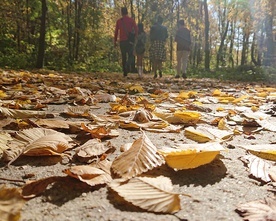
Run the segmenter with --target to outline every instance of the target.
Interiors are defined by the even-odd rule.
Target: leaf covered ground
[[[212,79],[175,79],[169,76],[154,80],[149,74],[140,79],[134,73],[127,78],[117,73],[94,73],[88,74],[62,73],[50,71],[40,72],[1,70],[0,77],[0,156],[0,216],[2,220],[171,220],[240,220],[244,219],[255,220],[275,220],[276,140],[276,85],[249,83],[225,82]]]

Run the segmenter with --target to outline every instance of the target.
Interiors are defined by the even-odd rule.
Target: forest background
[[[193,44],[189,64],[190,76],[201,77],[227,78],[231,80],[257,80],[276,81],[276,37],[275,0],[157,0],[127,0],[123,1],[113,0],[0,0],[0,68],[23,69],[43,68],[55,70],[86,72],[121,72],[120,49],[113,47],[113,38],[116,20],[120,17],[120,8],[125,5],[129,11],[129,15],[135,19],[137,23],[142,22],[147,33],[159,14],[164,17],[164,25],[168,28],[169,36],[167,43],[167,61],[165,65],[165,73],[173,75],[176,62],[174,36],[178,19],[184,19],[193,36]],[[150,72],[151,66],[147,51],[145,57],[145,71]]]

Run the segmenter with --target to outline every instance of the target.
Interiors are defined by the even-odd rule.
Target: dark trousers
[[[120,47],[122,58],[122,65],[124,76],[127,76],[128,73],[131,69],[132,64],[134,63],[133,47],[132,43],[131,45],[128,41],[121,41],[120,43]]]

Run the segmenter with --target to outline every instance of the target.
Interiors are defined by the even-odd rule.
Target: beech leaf
[[[255,177],[267,182],[271,181],[270,177],[269,176],[269,170],[273,165],[274,164],[270,161],[265,160],[258,157],[252,154],[244,156],[240,159],[247,163],[251,174]]]
[[[275,199],[267,198],[268,199],[254,201],[238,205],[237,212],[242,216],[244,220],[251,221],[275,221],[276,213],[276,201]]]
[[[162,156],[157,153],[157,149],[143,131],[141,137],[135,141],[134,141],[130,149],[120,155],[113,161],[112,166],[112,170],[117,174],[124,178],[128,179],[132,177],[136,176],[163,164],[164,160]]]
[[[171,192],[173,188],[171,181],[168,177],[160,176],[155,178],[151,177],[136,177],[131,179],[126,182],[121,183],[117,181],[110,183],[110,187],[115,191],[128,202],[132,203],[132,204],[148,211],[154,212],[167,213],[175,213],[181,209],[180,204],[180,199],[178,194]]]

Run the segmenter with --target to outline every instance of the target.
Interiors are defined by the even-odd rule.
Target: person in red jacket
[[[137,36],[138,30],[135,20],[131,18],[128,16],[128,12],[126,7],[122,7],[121,9],[121,13],[122,17],[121,18],[117,20],[115,29],[114,40],[114,46],[118,45],[117,44],[118,38],[119,35],[119,41],[122,58],[122,63],[123,73],[125,78],[130,70],[131,66],[131,64],[135,62],[134,61],[133,49],[135,40]]]

